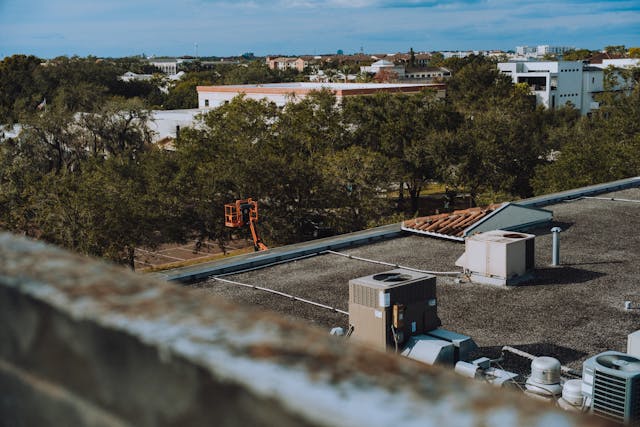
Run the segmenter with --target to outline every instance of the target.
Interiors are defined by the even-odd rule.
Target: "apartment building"
[[[593,96],[604,91],[604,73],[602,69],[584,64],[583,61],[552,61],[544,62],[530,61],[528,62],[515,62],[499,63],[498,68],[501,72],[511,77],[514,83],[527,83],[536,97],[537,104],[553,109],[570,104],[581,111],[584,116],[600,106]]]
[[[536,57],[540,58],[546,55],[561,55],[567,51],[575,49],[573,47],[563,46],[537,45],[539,46],[516,46],[516,54],[521,57]]]
[[[295,69],[300,72],[302,72],[309,65],[308,61],[302,58],[295,58],[281,57],[273,58],[267,57],[266,61],[269,68],[273,70],[279,70],[283,71],[289,69]]]
[[[378,93],[418,93],[423,90],[428,89],[434,90],[438,97],[444,98],[447,85],[441,84],[429,84],[425,83],[419,84],[400,84],[396,83],[390,84],[368,83],[306,83],[283,83],[248,85],[206,86],[198,86],[198,107],[202,109],[218,107],[231,100],[235,97],[242,94],[247,98],[256,100],[265,99],[279,106],[283,106],[289,102],[294,102],[303,99],[312,92],[324,89],[332,91],[340,102],[344,97],[372,95]]]

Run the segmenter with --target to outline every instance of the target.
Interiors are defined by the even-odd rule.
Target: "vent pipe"
[[[560,227],[554,227],[550,230],[553,234],[552,247],[552,266],[556,266],[560,265],[560,250],[559,233],[562,231]]]

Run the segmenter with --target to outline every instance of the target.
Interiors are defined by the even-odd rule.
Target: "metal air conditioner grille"
[[[622,423],[625,419],[626,387],[626,383],[625,379],[596,370],[595,372],[593,396],[593,413],[602,417],[607,418]]]
[[[640,377],[635,377],[630,381],[631,385],[630,395],[631,395],[630,399],[631,405],[628,420],[632,426],[636,426],[640,425]]]

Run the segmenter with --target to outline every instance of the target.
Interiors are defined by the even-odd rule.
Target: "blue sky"
[[[477,0],[437,1],[433,0],[104,0],[0,0],[0,57],[21,53],[50,57],[61,55],[127,56],[136,54],[175,55],[194,54],[197,42],[199,55],[235,55],[254,51],[256,55],[334,53],[340,48],[346,53],[364,52],[379,53],[416,50],[514,49],[516,45],[548,44],[600,49],[607,45],[640,46],[640,1],[546,0],[535,1]]]

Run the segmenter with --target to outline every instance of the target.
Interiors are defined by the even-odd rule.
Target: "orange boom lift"
[[[225,204],[225,226],[233,228],[239,228],[248,225],[250,229],[254,244],[255,251],[263,251],[269,249],[262,241],[257,232],[256,225],[258,218],[258,203],[250,198],[246,199],[238,200],[235,203]]]

